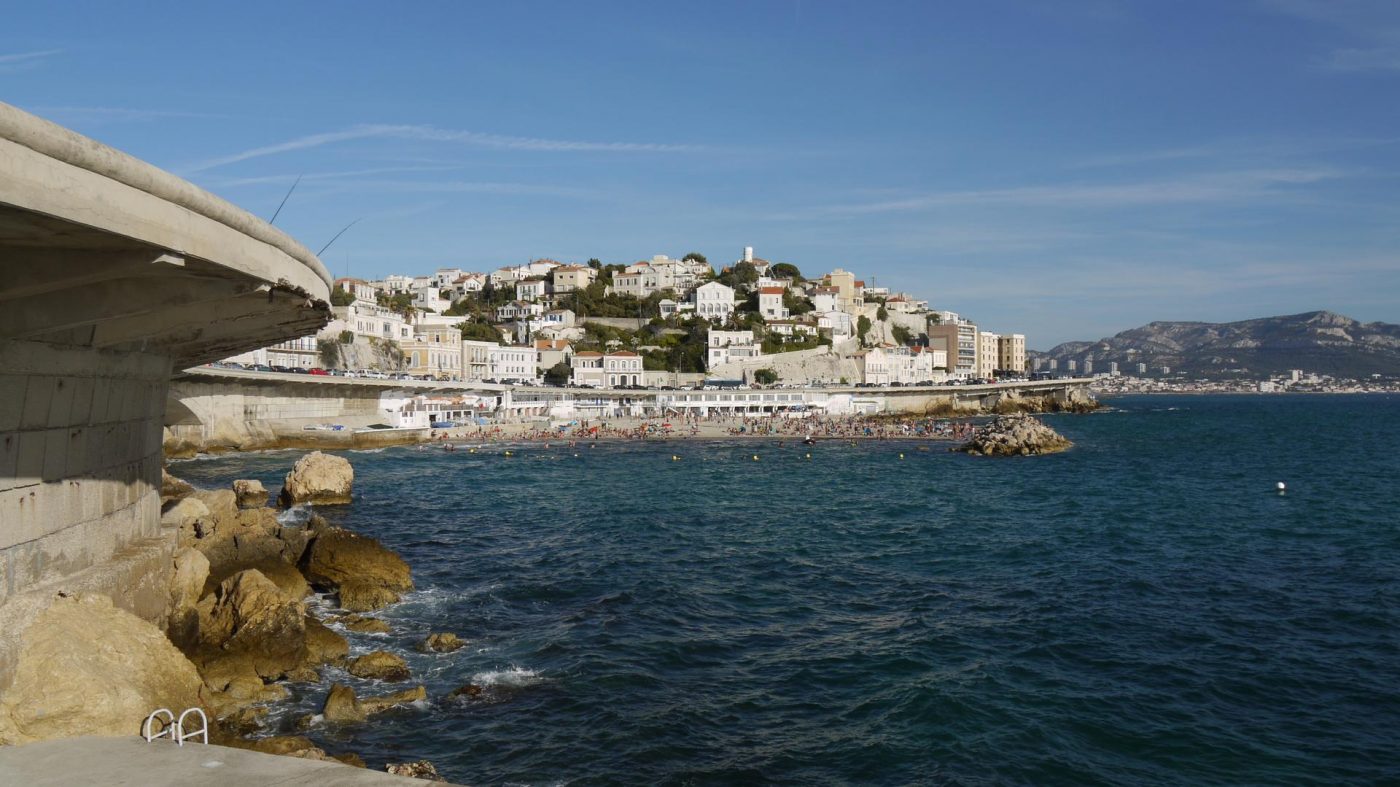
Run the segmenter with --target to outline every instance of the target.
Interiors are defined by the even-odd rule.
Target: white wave
[[[309,522],[313,513],[313,507],[309,504],[298,504],[277,515],[276,519],[279,524],[286,526],[302,526]]]
[[[480,672],[472,676],[471,683],[485,687],[493,686],[516,687],[522,687],[537,684],[543,680],[539,673],[535,671],[513,665],[505,670]]]

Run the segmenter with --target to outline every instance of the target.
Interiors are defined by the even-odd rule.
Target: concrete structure
[[[61,785],[141,785],[145,787],[243,787],[254,784],[282,787],[407,787],[426,784],[422,781],[342,764],[268,754],[241,749],[192,743],[180,747],[166,740],[149,743],[136,736],[121,738],[90,737],[44,741],[20,746],[0,747],[0,784],[34,787],[57,787]]]
[[[329,318],[330,275],[316,257],[281,231],[188,183],[108,147],[0,103],[0,318],[0,633],[0,692],[11,681],[19,635],[57,589],[104,592],[120,606],[156,622],[165,615],[172,537],[159,528],[162,427],[170,372],[317,331]]]
[[[554,292],[559,293],[566,293],[585,288],[592,284],[598,272],[589,266],[565,265],[556,268],[552,271]]]
[[[759,287],[759,311],[764,320],[779,320],[788,318],[789,310],[784,306],[783,297],[787,288],[779,286]]]

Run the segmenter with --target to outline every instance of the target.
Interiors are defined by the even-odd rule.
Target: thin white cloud
[[[290,173],[252,177],[217,180],[209,183],[210,188],[230,188],[253,185],[280,184],[290,184],[298,180],[309,182],[344,179],[377,175],[419,172],[445,172],[465,169],[464,165],[425,165],[421,166],[386,167],[354,170],[305,173]]]
[[[359,139],[384,138],[453,143],[504,150],[560,152],[674,153],[700,150],[697,146],[653,143],[593,142],[521,137],[440,128],[423,125],[389,125],[376,124],[356,126],[346,130],[309,135],[286,141],[200,162],[183,170],[186,175],[252,159]]]
[[[820,207],[808,212],[784,216],[788,219],[912,212],[940,208],[976,206],[1008,206],[1082,208],[1107,208],[1154,205],[1228,202],[1282,194],[1284,188],[1315,183],[1340,177],[1343,173],[1330,169],[1268,169],[1210,174],[1174,179],[1114,184],[1075,184],[938,192],[891,200]]]
[[[1337,48],[1314,61],[1322,70],[1338,72],[1400,71],[1400,4],[1390,0],[1259,0],[1261,6],[1268,10],[1314,23],[1326,24],[1366,45]]]
[[[59,106],[37,106],[28,108],[32,113],[51,118],[60,118],[69,122],[141,122],[176,118],[199,119],[226,118],[228,115],[183,111],[109,107]]]
[[[0,54],[0,73],[13,73],[28,70],[42,64],[47,58],[63,53],[63,49],[51,49],[19,53]]]

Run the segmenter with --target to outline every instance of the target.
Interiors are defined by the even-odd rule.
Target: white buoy
[[[1286,484],[1280,480],[1276,485],[1277,491],[1281,494],[1286,491]]]

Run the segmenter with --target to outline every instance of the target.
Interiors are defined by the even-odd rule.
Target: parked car
[[[326,376],[330,374],[327,370],[322,368],[316,367],[308,370],[308,374],[320,376]]]

